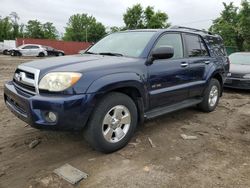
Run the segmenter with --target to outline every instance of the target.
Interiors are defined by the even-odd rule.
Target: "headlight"
[[[44,76],[39,83],[39,89],[51,91],[55,92],[62,91],[68,88],[73,85],[80,79],[82,75],[80,73],[70,72],[51,72],[53,73],[49,73]]]
[[[248,79],[250,79],[250,74],[247,74],[243,76],[243,78]]]

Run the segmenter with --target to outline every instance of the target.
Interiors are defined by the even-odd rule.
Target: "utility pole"
[[[85,33],[86,31],[85,35],[86,34],[85,38],[87,43],[88,41],[88,33],[87,29],[88,29],[86,25]]]

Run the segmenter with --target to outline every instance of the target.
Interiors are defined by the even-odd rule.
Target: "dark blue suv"
[[[111,34],[105,37],[87,50],[85,54],[39,60],[25,63],[17,67],[12,81],[6,82],[4,90],[4,100],[9,109],[18,117],[33,127],[41,129],[60,130],[72,130],[83,131],[85,137],[92,147],[103,152],[112,152],[121,148],[127,144],[135,131],[137,125],[145,120],[149,119],[184,108],[196,105],[205,112],[210,112],[215,109],[221,96],[224,82],[229,69],[229,62],[220,36],[199,30],[177,26],[168,29],[152,30],[141,30],[125,31]]]

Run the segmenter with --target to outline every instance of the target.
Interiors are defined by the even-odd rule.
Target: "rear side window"
[[[174,48],[174,54],[173,58],[183,58],[183,48],[181,35],[176,33],[170,33],[166,34],[162,36],[161,37],[158,41],[154,48],[154,49],[164,46],[170,46]]]
[[[39,46],[31,46],[31,49],[39,49]]]
[[[21,49],[31,49],[31,46],[25,46]]]
[[[186,46],[187,48],[188,57],[200,57],[207,56],[209,55],[205,44],[202,40],[198,35],[185,35]]]

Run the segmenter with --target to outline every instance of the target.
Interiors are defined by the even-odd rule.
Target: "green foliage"
[[[18,23],[19,17],[17,13],[16,12],[12,12],[9,17],[1,18],[0,16],[0,41],[7,40],[14,40],[19,37],[41,38],[50,39],[56,39],[58,35],[58,32],[53,24],[54,23],[47,22],[43,24],[40,22],[36,20],[32,20],[28,21],[27,25],[21,24]]]
[[[170,25],[171,24],[167,23],[168,17],[169,16],[165,13],[158,11],[159,12],[154,12],[154,8],[150,6],[148,6],[145,10],[144,12],[145,16],[145,23],[146,23],[145,27],[148,28],[166,28],[170,26]]]
[[[58,32],[53,24],[54,23],[48,22],[47,22],[42,25],[42,29],[44,34],[44,38],[49,39],[56,39],[58,36]]]
[[[25,32],[25,36],[31,38],[44,38],[44,33],[43,31],[41,22],[40,22],[36,20],[29,20],[26,26]]]
[[[102,23],[96,21],[96,20],[93,16],[89,16],[86,14],[75,14],[70,17],[68,22],[67,25],[65,34],[63,38],[64,40],[75,41],[85,41],[96,42],[106,34],[105,27]]]
[[[138,29],[143,28],[145,27],[143,21],[144,23],[144,12],[142,6],[139,4],[137,4],[132,7],[133,8],[128,8],[126,12],[123,16],[123,19],[125,24],[128,29]]]
[[[166,28],[170,26],[170,25],[168,22],[167,24],[168,16],[166,13],[162,12],[159,11],[155,12],[153,7],[149,6],[144,10],[142,6],[139,4],[137,4],[132,7],[133,8],[128,8],[126,12],[123,16],[123,19],[127,29],[134,29],[153,28]]]
[[[15,40],[15,38],[20,37],[23,35],[23,30],[24,32],[23,26],[24,28],[23,24],[19,25],[18,23],[19,17],[17,13],[16,12],[12,12],[9,16],[2,18],[0,16],[0,41],[7,40]]]
[[[213,21],[213,25],[211,26],[209,30],[214,33],[217,33],[222,36],[223,39],[226,46],[235,46],[241,51],[246,50],[250,50],[249,34],[250,24],[250,4],[247,0],[243,0],[240,8],[234,6],[232,2],[228,4],[224,3],[223,2],[224,8],[224,9],[221,13],[220,17]]]
[[[47,22],[43,24],[37,20],[29,20],[25,28],[25,37],[33,38],[48,39],[56,39],[58,35],[58,31],[56,29],[54,25],[53,27],[53,23]]]
[[[244,39],[243,46],[243,48],[249,51],[250,51],[250,0],[249,2],[245,0],[241,3],[242,7],[239,13],[239,23],[240,33]]]
[[[107,31],[109,34],[112,33],[126,30],[126,28],[124,27],[120,27],[114,26],[109,28],[108,27]]]
[[[13,29],[12,24],[9,17],[4,17],[6,18],[0,18],[0,41],[6,40],[13,39],[12,30]]]

